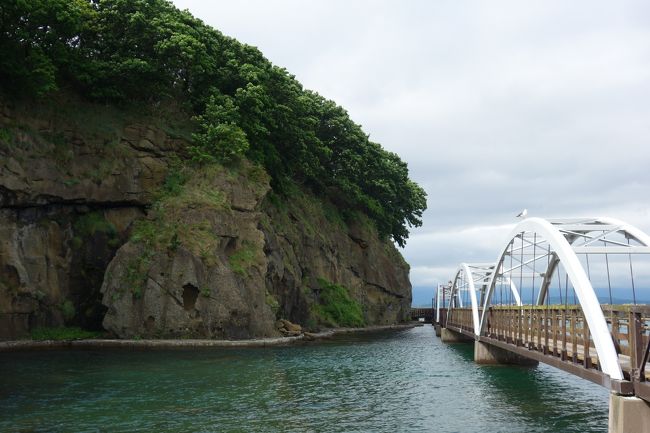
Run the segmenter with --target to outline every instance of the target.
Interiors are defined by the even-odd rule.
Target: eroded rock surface
[[[408,266],[391,243],[379,240],[372,226],[362,218],[346,223],[325,203],[302,191],[278,204],[277,196],[272,198],[267,174],[246,162],[234,170],[215,167],[192,171],[178,191],[162,194],[176,155],[187,143],[149,121],[104,111],[103,107],[87,106],[81,114],[53,108],[40,110],[0,103],[0,339],[20,338],[36,326],[76,325],[92,329],[103,329],[120,338],[151,337],[201,337],[235,339],[282,335],[281,329],[293,334],[316,329],[323,325],[313,307],[319,303],[322,280],[345,286],[353,299],[361,305],[366,325],[398,323],[407,319],[411,300]],[[279,318],[300,328],[276,327]]]
[[[274,327],[275,314],[267,303],[265,285],[267,262],[263,253],[264,237],[258,226],[261,215],[259,205],[269,188],[267,179],[261,183],[250,182],[244,174],[236,176],[224,169],[219,172],[195,174],[201,181],[189,180],[180,194],[161,201],[159,213],[152,213],[146,224],[154,230],[143,229],[143,236],[130,241],[120,249],[108,268],[102,289],[103,303],[109,307],[104,320],[105,328],[120,337],[204,337],[226,339],[239,339],[279,335]],[[201,187],[206,189],[202,192],[216,191],[221,194],[212,201],[202,199]]]

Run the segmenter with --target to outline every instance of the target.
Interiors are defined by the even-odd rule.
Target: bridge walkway
[[[650,402],[650,371],[647,367],[649,363],[647,352],[650,340],[648,335],[650,328],[650,306],[644,305],[602,305],[603,312],[606,317],[617,354],[618,361],[623,373],[624,381],[613,381],[603,371],[594,342],[586,325],[584,314],[579,305],[555,306],[489,307],[486,330],[479,335],[475,334],[471,308],[455,308],[450,314],[445,325],[447,329],[463,335],[473,340],[484,342],[527,358],[546,363],[624,394],[635,395]]]
[[[475,361],[481,363],[519,363],[523,365],[543,362],[606,387],[610,390],[610,432],[650,431],[650,373],[648,368],[650,353],[650,305],[643,302],[650,299],[650,237],[635,227],[613,218],[581,218],[557,219],[527,218],[514,226],[496,261],[489,263],[461,263],[449,285],[439,285],[436,305],[447,307],[446,318],[439,333],[443,341],[452,342],[467,340],[474,341]]]

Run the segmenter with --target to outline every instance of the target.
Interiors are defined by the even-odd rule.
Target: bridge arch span
[[[539,275],[542,281],[537,299],[534,304],[541,305],[548,294],[548,287],[553,273],[559,264],[563,266],[570,281],[592,337],[602,371],[612,379],[623,380],[623,374],[609,329],[600,304],[588,275],[577,254],[629,254],[639,252],[648,253],[650,249],[650,238],[640,230],[630,225],[614,219],[607,218],[557,220],[547,220],[539,218],[529,218],[522,221],[513,228],[508,237],[509,241],[502,250],[495,263],[487,285],[483,288],[480,320],[475,333],[479,335],[486,330],[487,318],[487,310],[491,305],[497,282],[507,280],[513,288],[512,271],[518,269],[522,272],[527,266],[543,257],[548,257],[547,267],[544,272],[537,274],[533,269],[533,275]],[[538,246],[544,244],[545,248],[538,257],[534,251],[531,258],[524,258],[523,250],[531,245]],[[516,267],[507,267],[505,261],[506,257],[512,257],[516,251],[522,251]],[[607,238],[613,234],[618,234],[627,240],[627,244]],[[634,241],[635,245],[631,245],[630,240]],[[601,233],[594,236],[594,232]]]
[[[490,278],[494,271],[494,265],[481,263],[461,263],[455,274],[452,284],[450,292],[451,312],[454,307],[464,308],[462,294],[467,293],[469,298],[472,315],[473,332],[478,335],[481,329],[481,307]],[[521,299],[518,289],[512,280],[507,280],[516,305],[522,306]]]

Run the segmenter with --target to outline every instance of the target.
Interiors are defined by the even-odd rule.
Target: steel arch
[[[469,292],[471,311],[472,309],[473,328],[476,335],[480,334],[480,313],[479,308],[483,303],[490,278],[494,272],[494,265],[490,264],[466,263],[461,263],[455,274],[450,293],[450,299],[458,299],[458,303],[457,307],[464,308],[460,295],[460,291],[465,290]],[[508,282],[514,298],[517,305],[522,306],[519,292],[514,282],[508,279]],[[467,283],[460,285],[459,282],[463,276]],[[481,298],[480,303],[477,295],[477,289],[481,294]],[[454,304],[450,302],[450,311],[453,311]]]
[[[623,376],[616,351],[604,316],[599,302],[587,275],[578,258],[577,252],[586,254],[621,253],[650,253],[650,237],[635,227],[611,218],[576,219],[566,220],[547,220],[539,218],[528,218],[516,225],[510,233],[508,242],[497,259],[484,299],[477,336],[483,331],[487,322],[487,311],[509,248],[515,239],[522,237],[526,233],[540,234],[553,250],[552,257],[545,273],[537,303],[542,303],[553,272],[559,263],[563,265],[572,284],[590,330],[603,372],[613,379],[622,380]],[[641,246],[620,245],[607,249],[591,245],[597,242],[615,242],[606,240],[606,235],[591,238],[587,233],[602,231],[606,233],[622,233],[626,238],[635,240]],[[583,245],[576,245],[576,240],[585,238]]]

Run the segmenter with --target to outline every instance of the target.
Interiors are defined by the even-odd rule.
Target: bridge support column
[[[473,341],[473,339],[461,333],[457,332],[451,330],[446,328],[441,328],[441,340],[446,343],[453,343],[468,342]]]
[[[509,364],[525,366],[537,366],[539,362],[516,354],[507,350],[479,341],[475,341],[474,352],[474,359],[477,364]]]
[[[609,414],[608,433],[631,433],[647,431],[650,425],[650,403],[647,402],[637,397],[629,396],[623,396],[612,392],[610,393],[609,408]]]
[[[441,330],[442,328],[440,324],[434,324],[435,332],[437,337],[441,337]]]

